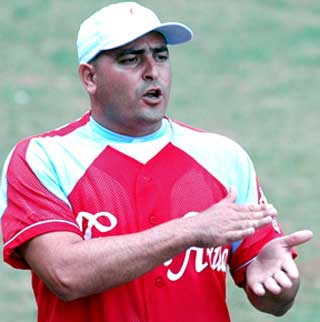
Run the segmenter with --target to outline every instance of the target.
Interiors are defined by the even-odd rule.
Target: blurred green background
[[[294,308],[284,317],[278,318],[263,314],[253,309],[245,298],[244,293],[228,279],[228,298],[233,321],[290,322],[319,322],[320,288],[320,242],[319,238],[320,222],[318,212],[320,148],[319,116],[320,54],[320,2],[316,0],[242,0],[202,0],[196,1],[168,0],[157,1],[151,0],[139,2],[154,9],[163,20],[185,22],[194,30],[194,39],[191,43],[171,48],[171,53],[174,75],[171,103],[168,114],[172,117],[207,130],[225,134],[239,142],[250,154],[255,164],[261,184],[268,198],[280,211],[280,222],[286,232],[307,228],[314,230],[315,238],[309,243],[300,247],[298,262],[302,277],[301,289]],[[0,93],[0,162],[1,168],[7,154],[16,142],[23,137],[57,127],[78,117],[89,108],[88,98],[78,79],[77,71],[76,38],[80,23],[93,12],[110,3],[109,1],[59,0],[11,0],[0,3],[1,78]],[[36,309],[31,290],[29,272],[16,271],[1,262],[0,267],[0,319],[4,322],[36,322]]]

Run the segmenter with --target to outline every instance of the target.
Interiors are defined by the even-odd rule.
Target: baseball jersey
[[[4,244],[3,249],[4,260],[15,268],[30,269],[16,250],[20,245],[42,234],[59,231],[72,232],[79,235],[85,240],[137,232],[145,230],[178,217],[201,215],[200,212],[224,198],[232,184],[238,191],[237,204],[265,202],[253,165],[246,152],[235,142],[223,136],[194,129],[167,118],[163,119],[161,128],[155,133],[142,137],[130,137],[111,132],[97,123],[88,111],[83,117],[59,129],[25,139],[17,144],[5,163],[2,180],[0,212]],[[65,303],[55,296],[36,275],[32,272],[32,284],[38,308],[38,322],[45,322],[192,322],[230,322],[226,301],[226,274],[228,266],[236,284],[242,286],[245,282],[245,268],[265,244],[282,233],[277,226],[271,224],[257,230],[255,234],[241,241],[213,248],[202,248],[192,247],[135,280],[98,294]]]

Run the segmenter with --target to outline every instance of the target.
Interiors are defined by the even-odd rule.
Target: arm
[[[28,242],[20,248],[21,253],[31,268],[57,296],[64,300],[71,300],[101,292],[134,279],[140,276],[192,246],[202,247],[223,245],[246,237],[254,233],[255,229],[270,223],[276,212],[274,208],[263,205],[235,205],[236,192],[232,189],[225,199],[194,217],[178,218],[148,230],[132,234],[100,238],[89,240],[83,240],[76,234],[65,232],[57,232],[41,235]]]
[[[262,249],[254,261],[248,266],[246,275],[247,279],[245,290],[250,301],[258,310],[278,316],[285,314],[290,309],[294,302],[294,300],[299,288],[299,273],[296,265],[292,257],[291,248],[308,241],[312,238],[312,231],[298,231],[287,236],[278,238],[271,241]]]

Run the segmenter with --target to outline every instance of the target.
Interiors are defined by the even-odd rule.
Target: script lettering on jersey
[[[79,212],[77,216],[76,221],[82,232],[83,230],[83,222],[85,218],[88,221],[86,230],[84,234],[84,235],[85,240],[88,240],[92,238],[92,227],[94,227],[101,232],[108,232],[115,228],[118,222],[116,217],[112,214],[108,212],[99,212],[95,214],[93,214],[86,212]],[[106,217],[109,221],[109,225],[104,225],[100,222],[97,220],[102,217]]]
[[[172,281],[177,281],[183,276],[190,264],[191,255],[194,254],[195,261],[194,266],[195,271],[199,273],[208,268],[217,271],[226,272],[229,252],[229,248],[224,248],[220,246],[215,248],[206,248],[190,247],[184,254],[183,262],[179,270],[174,272],[170,267],[174,260],[173,258],[165,262],[164,265],[167,269],[167,278]],[[117,226],[118,222],[117,218],[112,214],[108,212],[100,212],[93,214],[84,211],[78,213],[76,221],[82,231],[84,231],[84,239],[88,240],[92,238],[92,228],[94,228],[101,232],[108,232],[112,230]],[[104,217],[108,219],[108,225],[102,224],[98,219]],[[197,215],[197,212],[189,212],[183,217],[189,217]],[[87,225],[85,230],[85,221]]]
[[[211,267],[212,270],[226,272],[227,268],[227,263],[228,259],[229,249],[225,248],[224,250],[221,246],[214,248],[206,248],[190,247],[185,253],[183,262],[179,271],[174,272],[170,269],[170,265],[172,264],[174,259],[170,259],[164,263],[164,266],[168,267],[167,274],[168,279],[172,281],[176,281],[180,279],[184,274],[188,266],[190,261],[190,257],[193,251],[195,254],[195,260],[194,267],[196,272],[199,273],[209,267]],[[190,212],[183,217],[189,217],[194,216],[198,214],[197,212]],[[206,256],[204,256],[206,251]]]
[[[227,249],[222,250],[222,247],[204,249],[204,248],[191,247],[185,252],[185,256],[181,267],[178,272],[173,272],[169,267],[167,271],[167,275],[168,279],[172,281],[176,281],[180,279],[184,274],[189,264],[191,252],[195,252],[195,272],[199,273],[209,267],[211,267],[212,270],[226,272],[227,266],[227,262],[229,250]],[[172,258],[164,263],[165,266],[168,267],[172,264],[173,260]],[[205,251],[207,254],[207,259],[204,261],[204,257]]]

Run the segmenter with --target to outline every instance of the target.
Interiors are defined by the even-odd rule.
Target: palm
[[[292,247],[299,245],[311,239],[312,237],[312,232],[308,231],[299,231],[284,237],[277,238],[269,242],[260,252],[254,261],[249,266],[247,270],[247,284],[256,295],[265,295],[266,292],[270,292],[274,294],[279,294],[283,288],[290,288],[294,282],[299,276],[298,270],[294,261],[293,260],[291,252]]]

